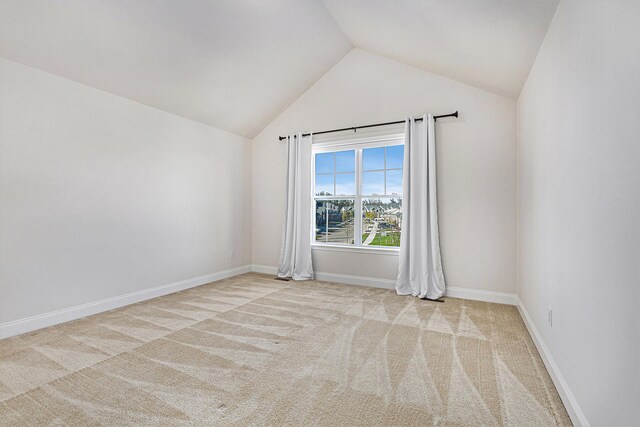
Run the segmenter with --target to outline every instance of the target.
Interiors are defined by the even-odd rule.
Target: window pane
[[[379,148],[369,148],[363,150],[363,171],[372,170],[379,170],[384,169],[384,147]]]
[[[316,177],[316,187],[315,194],[319,196],[326,196],[333,195],[334,191],[334,174],[317,174]]]
[[[402,168],[403,166],[404,149],[404,145],[397,145],[395,146],[390,146],[386,148],[386,169]]]
[[[315,155],[315,173],[334,173],[334,153],[319,153]]]
[[[373,199],[363,199],[362,213],[363,229],[362,242],[363,246],[389,246],[400,247],[400,235],[402,219],[402,214],[401,210],[402,202],[401,198],[389,198]]]
[[[384,195],[384,171],[378,172],[363,172],[362,189],[362,194],[369,195],[377,194],[378,195]]]
[[[397,195],[402,196],[402,177],[403,173],[402,169],[398,170],[386,170],[386,194],[391,195]]]
[[[354,244],[354,200],[317,200],[316,203],[315,227],[316,231],[316,241],[321,242],[349,244]]]
[[[336,172],[355,172],[355,149],[350,151],[335,152],[336,164]]]
[[[355,173],[341,173],[336,175],[336,195],[355,195]]]

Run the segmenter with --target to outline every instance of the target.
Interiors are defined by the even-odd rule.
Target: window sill
[[[391,256],[399,256],[399,248],[391,247],[377,247],[361,246],[322,244],[311,244],[312,251],[344,252],[364,254],[371,254]]]

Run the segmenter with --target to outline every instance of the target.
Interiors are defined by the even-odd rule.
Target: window
[[[351,245],[355,247],[399,247],[402,221],[402,180],[404,149],[403,135],[353,143],[341,143],[329,145],[314,144],[314,213],[314,243],[322,245]]]

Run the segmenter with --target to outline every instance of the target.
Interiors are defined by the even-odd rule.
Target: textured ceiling
[[[519,94],[559,0],[167,0],[0,0],[0,56],[109,92],[251,138],[261,130],[355,46],[436,73],[513,98]]]

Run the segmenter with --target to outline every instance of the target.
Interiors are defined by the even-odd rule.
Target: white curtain
[[[311,252],[311,152],[312,136],[290,135],[287,139],[288,159],[287,163],[285,223],[283,228],[282,243],[280,254],[280,259],[277,276],[281,278],[291,278],[295,280],[308,280],[313,279],[313,272]]]
[[[399,295],[411,295],[422,298],[437,299],[445,295],[445,283],[441,260],[438,226],[436,183],[435,124],[433,116],[429,114],[418,121],[411,117],[406,120],[405,131],[403,186],[402,225],[399,259],[399,270],[395,288]]]

